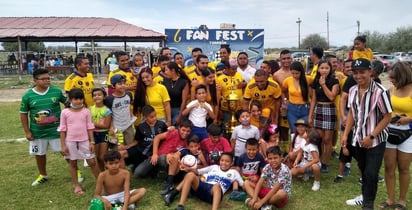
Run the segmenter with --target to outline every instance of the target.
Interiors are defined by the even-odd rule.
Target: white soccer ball
[[[197,158],[194,156],[189,154],[184,156],[183,156],[181,160],[181,163],[186,166],[190,168],[196,169],[197,167]]]

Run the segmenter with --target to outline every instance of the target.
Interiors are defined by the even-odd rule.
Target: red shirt
[[[186,140],[184,139],[185,140],[180,139],[179,132],[178,134],[179,130],[177,129],[172,131],[171,131],[166,134],[166,139],[160,142],[160,145],[158,151],[158,155],[165,155],[171,153],[177,152],[180,149],[186,147]]]
[[[206,159],[208,163],[212,163],[215,162],[211,160],[210,157],[210,153],[213,152],[221,152],[219,153],[226,152],[232,152],[232,148],[227,139],[223,137],[219,137],[219,139],[216,143],[212,142],[211,138],[207,138],[201,141],[200,146],[201,150],[204,152],[205,156]]]

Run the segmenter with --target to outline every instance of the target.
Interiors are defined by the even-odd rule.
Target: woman
[[[207,68],[202,70],[202,79],[200,83],[198,84],[204,84],[207,88],[207,92],[208,94],[206,98],[206,102],[210,104],[213,108],[214,113],[219,113],[219,101],[221,97],[221,89],[222,89],[220,85],[216,83],[216,79],[215,70],[214,70],[210,68]],[[191,91],[191,100],[195,100],[195,91]],[[217,123],[217,118],[215,118],[214,123]]]
[[[407,194],[410,183],[410,166],[412,158],[412,135],[405,141],[398,145],[392,144],[388,142],[386,144],[386,149],[384,155],[385,176],[385,180],[387,192],[387,200],[379,204],[380,208],[394,207],[398,210],[406,209]],[[389,76],[390,80],[394,86],[390,88],[391,100],[393,111],[392,117],[399,116],[400,118],[395,122],[389,124],[389,127],[405,130],[409,129],[412,122],[412,96],[412,69],[409,63],[403,62],[398,62],[393,66],[392,71],[389,72]],[[399,178],[399,199],[395,205],[395,169],[398,168]]]
[[[339,81],[333,76],[331,64],[327,61],[321,60],[318,64],[318,70],[316,74],[314,82],[312,84],[312,97],[308,119],[309,123],[318,131],[322,138],[321,151],[322,149],[323,154],[321,154],[321,164],[322,162],[321,171],[323,173],[329,173],[329,164],[331,159],[332,149],[332,139],[333,133],[336,128],[337,119],[336,108],[334,102],[335,98],[339,91]]]
[[[287,116],[290,127],[292,134],[295,130],[295,122],[299,119],[303,119],[308,120],[309,110],[309,100],[311,91],[309,91],[309,86],[312,81],[311,77],[306,75],[303,66],[300,62],[293,62],[290,67],[292,76],[287,77],[283,82],[282,87],[283,91],[283,98],[287,98]]]
[[[190,88],[189,87],[189,79],[184,72],[179,66],[176,62],[171,62],[166,65],[165,72],[166,77],[163,82],[166,87],[170,97],[171,98],[170,103],[171,109],[172,125],[176,126],[180,123],[182,115],[181,114],[185,108],[189,93]]]
[[[154,82],[153,79],[153,73],[151,69],[147,67],[143,67],[140,71],[138,78],[138,84],[135,93],[134,103],[133,109],[136,116],[141,117],[141,109],[146,105],[151,105],[155,110],[157,115],[157,119],[164,122],[169,126],[171,125],[171,115],[170,98],[167,90],[165,86]]]

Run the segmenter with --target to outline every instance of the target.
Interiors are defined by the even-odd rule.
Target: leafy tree
[[[389,34],[386,46],[388,50],[388,51],[393,52],[399,51],[403,51],[407,52],[412,50],[412,27],[410,26],[408,27],[401,27],[396,30],[398,31]]]
[[[362,34],[366,35],[367,43],[366,42],[367,47],[371,48],[373,51],[383,53],[388,52],[386,45],[387,43],[387,35],[381,33],[376,31],[370,32],[371,31],[366,31]]]
[[[27,49],[25,49],[25,45],[23,41],[22,46],[22,51],[26,51],[41,52],[45,51],[46,48],[43,42],[28,42],[27,45]],[[5,51],[11,51],[9,52],[18,51],[18,43],[16,42],[3,42],[2,45]]]
[[[301,49],[307,49],[315,47],[320,47],[326,49],[328,48],[328,46],[327,42],[325,38],[320,36],[319,34],[310,34],[302,40]]]

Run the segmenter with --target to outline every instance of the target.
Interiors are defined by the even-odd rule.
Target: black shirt
[[[319,102],[334,102],[330,100],[329,99],[325,94],[318,80],[314,80],[316,81],[312,83],[312,88],[316,89],[315,90],[316,96],[316,101]],[[330,79],[326,79],[325,85],[326,85],[328,89],[332,90],[332,88],[335,84],[339,84],[339,82],[336,78],[332,78]]]
[[[179,77],[176,81],[166,78],[164,79],[163,83],[166,87],[170,98],[170,102],[171,108],[180,108],[182,103],[182,92],[184,88],[188,82],[184,79]]]

